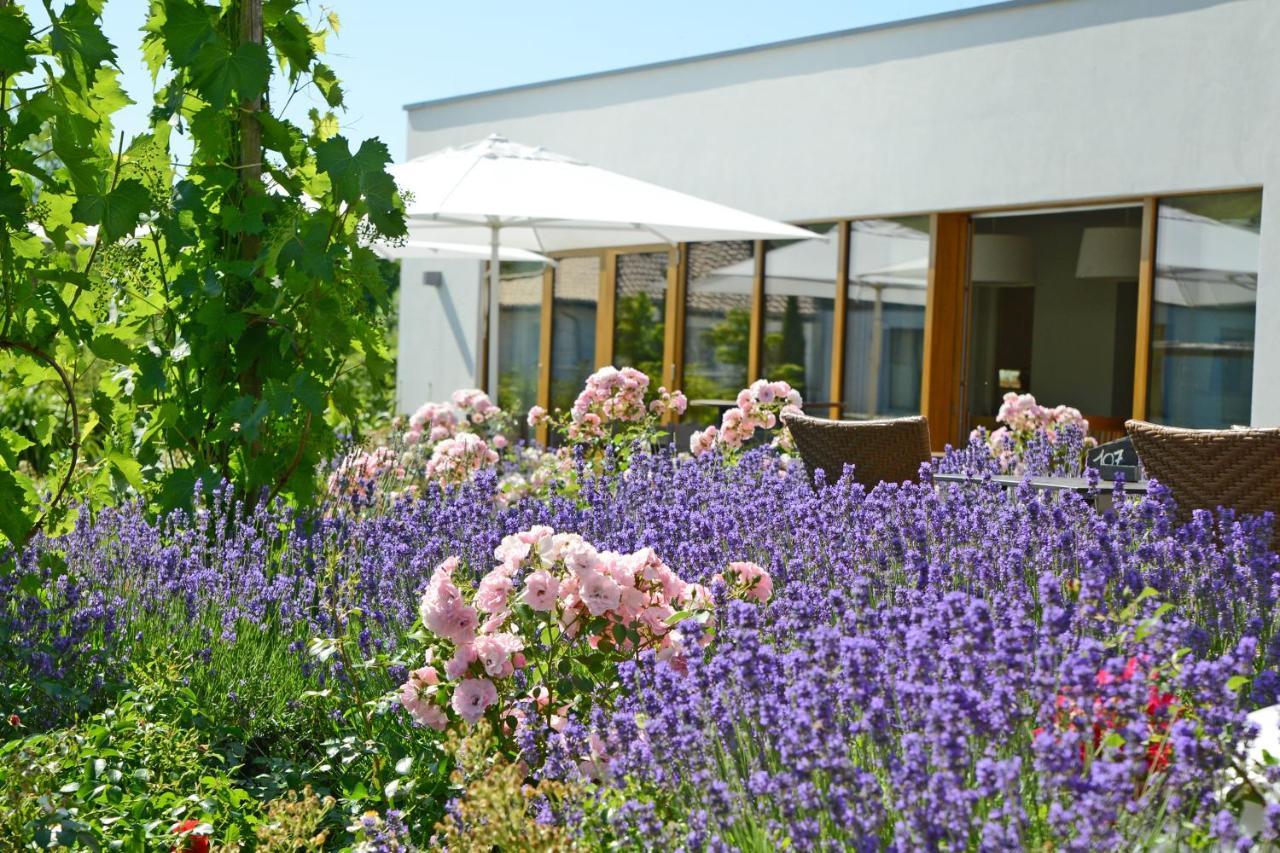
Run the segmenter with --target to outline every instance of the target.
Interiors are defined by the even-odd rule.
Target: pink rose
[[[452,606],[427,610],[424,614],[424,623],[427,628],[438,636],[458,644],[468,643],[473,639],[479,623],[476,609],[472,606],[459,603]]]
[[[472,663],[479,658],[473,644],[468,643],[457,647],[453,656],[444,666],[446,676],[452,680],[457,680],[463,677]]]
[[[539,612],[548,612],[554,609],[559,590],[559,582],[548,571],[538,571],[529,575],[525,581],[525,588],[520,598],[532,609]]]
[[[488,573],[479,583],[473,602],[476,609],[482,613],[491,614],[496,614],[506,609],[508,598],[512,590],[512,582],[500,567]]]
[[[455,689],[451,703],[453,710],[469,724],[475,724],[483,715],[485,710],[497,702],[497,692],[493,683],[486,678],[472,679],[463,680]]]
[[[496,634],[477,638],[474,648],[478,659],[487,674],[493,677],[508,677],[514,673],[514,666],[510,659],[513,654],[523,648],[522,642],[512,634]]]
[[[617,582],[601,573],[594,571],[583,571],[578,575],[579,585],[578,595],[593,616],[599,616],[618,607],[621,597],[621,589]]]

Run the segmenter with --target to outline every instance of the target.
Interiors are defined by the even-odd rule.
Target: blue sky
[[[347,93],[347,113],[339,119],[350,138],[382,137],[397,160],[404,156],[406,126],[402,108],[405,103],[693,55],[987,4],[990,0],[653,0],[638,4],[621,0],[545,0],[535,3],[500,0],[485,3],[436,0],[313,0],[311,6],[318,20],[328,9],[338,13],[341,33],[329,42],[330,60]],[[125,88],[135,100],[150,100],[151,80],[141,63],[139,47],[147,0],[111,0],[106,5],[106,31],[119,50]],[[141,105],[129,108],[117,119],[121,129],[130,134],[144,128],[146,109]],[[295,118],[305,116],[305,103]]]

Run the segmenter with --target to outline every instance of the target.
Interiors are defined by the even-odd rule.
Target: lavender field
[[[923,469],[920,483],[816,486],[777,430],[777,413],[795,402],[783,386],[748,388],[722,436],[695,436],[696,457],[666,443],[658,421],[684,399],[662,392],[647,409],[643,374],[593,376],[576,409],[556,416],[567,440],[551,453],[505,442],[511,420],[480,396],[421,412],[387,449],[355,452],[334,468],[330,498],[316,511],[238,502],[225,489],[199,496],[196,512],[154,517],[139,503],[83,515],[72,533],[33,542],[4,581],[2,702],[16,731],[0,753],[5,829],[57,842],[151,844],[181,836],[188,849],[307,840],[336,849],[740,849],[1216,849],[1270,841],[1280,827],[1280,806],[1264,806],[1271,771],[1249,759],[1250,711],[1277,702],[1280,656],[1273,615],[1280,578],[1267,520],[1200,513],[1182,526],[1162,489],[1099,513],[1088,495],[932,482],[933,469],[988,473],[1080,464],[1081,431],[1032,423],[995,453],[983,437]]]

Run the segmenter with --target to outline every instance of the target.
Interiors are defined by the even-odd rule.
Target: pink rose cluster
[[[573,440],[588,440],[603,437],[605,426],[615,422],[637,422],[644,419],[647,412],[644,399],[650,381],[647,375],[632,367],[617,368],[608,366],[598,370],[587,378],[584,388],[575,400],[570,412],[569,437]]]
[[[745,600],[767,603],[771,597],[773,586],[772,578],[767,571],[757,564],[746,561],[731,562],[723,572],[715,574],[713,581],[725,582],[732,594]]]
[[[464,419],[477,426],[502,416],[502,411],[490,398],[485,392],[478,389],[462,389],[454,391],[451,397],[452,403],[462,414]]]
[[[468,603],[453,578],[459,560],[453,556],[436,567],[420,602],[419,613],[425,629],[454,645],[454,653],[443,665],[443,674],[453,685],[445,683],[436,667],[435,648],[428,650],[424,667],[413,671],[399,692],[399,702],[418,723],[443,731],[450,722],[444,708],[446,703],[460,719],[474,725],[499,698],[494,680],[508,679],[525,664],[522,641],[515,634],[501,630],[503,619],[490,614],[482,625],[479,614],[491,611],[496,592],[491,582],[490,588],[478,590],[473,601]]]
[[[330,475],[328,481],[328,492],[332,497],[344,496],[366,500],[372,497],[378,479],[387,472],[394,472],[398,475],[402,475],[395,452],[386,447],[379,447],[371,450],[359,450],[348,454]]]
[[[1078,429],[1083,435],[1088,433],[1089,423],[1078,409],[1063,405],[1050,408],[1037,403],[1033,395],[1009,392],[1004,397],[996,419],[1004,425],[988,434],[987,441],[995,454],[1009,453],[1009,446],[1042,430],[1051,443],[1055,440],[1059,431],[1068,427]],[[970,438],[981,437],[980,430],[973,430]]]
[[[772,429],[778,425],[780,415],[788,412],[800,413],[803,402],[800,394],[786,382],[761,379],[739,392],[735,406],[724,413],[719,428],[713,425],[691,436],[690,451],[697,457],[716,447],[738,450],[753,437],[757,429]],[[782,435],[779,442],[785,449],[789,444],[789,436]]]
[[[465,431],[473,431],[486,424],[500,423],[503,413],[501,409],[493,403],[486,393],[478,389],[461,389],[453,392],[450,403],[429,402],[422,405],[409,419],[409,427],[402,437],[405,444],[411,446],[421,444],[433,445]],[[506,445],[506,438],[496,433],[489,442],[499,450]]]
[[[577,534],[557,533],[544,525],[505,537],[493,554],[499,563],[477,583],[468,600],[454,579],[459,560],[453,556],[437,566],[420,601],[419,612],[423,626],[439,641],[427,651],[425,666],[412,672],[399,692],[399,702],[420,723],[442,731],[448,724],[447,708],[470,725],[478,721],[493,706],[516,697],[515,673],[537,663],[538,647],[528,648],[523,637],[546,636],[553,628],[559,637],[551,643],[562,656],[566,645],[584,643],[593,649],[633,654],[643,649],[656,649],[660,658],[675,662],[681,651],[679,634],[666,622],[678,612],[709,610],[711,599],[706,588],[682,581],[650,548],[627,554],[598,550]],[[550,700],[541,684],[528,693],[541,708]],[[622,625],[622,635],[640,638],[637,644],[612,630]],[[443,659],[442,672],[435,667]]]
[[[497,463],[498,455],[478,434],[467,432],[461,432],[436,444],[427,463],[425,471],[427,478],[448,484],[456,484],[464,482],[470,478],[474,472]]]
[[[519,600],[534,612],[553,614],[563,634],[574,639],[592,618],[603,618],[606,630],[586,638],[590,645],[616,644],[610,628],[616,624],[638,632],[643,646],[659,649],[659,657],[669,657],[679,651],[671,645],[668,619],[682,609],[701,606],[711,600],[702,586],[686,583],[648,547],[629,554],[598,550],[578,534],[554,532],[550,527],[540,526],[505,538],[494,552],[501,565],[493,571],[513,575],[521,572],[525,579]],[[629,640],[620,646],[630,648]]]
[[[656,398],[649,404],[649,412],[660,419],[669,413],[676,416],[682,415],[686,410],[688,401],[685,395],[680,391],[669,391],[664,387],[659,386]]]
[[[1014,432],[1027,433],[1043,429],[1050,431],[1069,426],[1077,427],[1083,432],[1087,433],[1089,424],[1078,409],[1063,405],[1051,408],[1039,405],[1032,394],[1016,394],[1010,391],[1004,397],[996,418]]]
[[[1083,442],[1085,447],[1096,446],[1096,440],[1087,436],[1089,424],[1078,409],[1063,405],[1048,407],[1038,404],[1033,395],[1008,392],[1004,397],[996,419],[1003,425],[987,434],[980,428],[972,430],[970,440],[985,440],[1001,471],[1018,471],[1022,466],[1021,453],[1032,436],[1042,432],[1050,443],[1055,443],[1060,431],[1072,427],[1085,436]]]
[[[404,444],[412,446],[422,443],[434,444],[454,435],[458,428],[458,419],[453,410],[448,404],[442,403],[426,402],[409,417],[409,429],[403,435]]]

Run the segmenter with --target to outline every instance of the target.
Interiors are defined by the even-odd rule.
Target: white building
[[[502,293],[501,391],[505,405],[566,404],[591,368],[633,362],[706,403],[690,411],[692,420],[710,418],[715,404],[758,375],[793,380],[817,410],[850,417],[925,412],[940,444],[989,419],[1004,390],[1032,391],[1043,403],[1077,405],[1103,435],[1117,432],[1131,415],[1186,426],[1280,425],[1280,192],[1280,56],[1280,3],[1275,0],[1016,0],[970,10],[712,55],[409,105],[409,157],[496,133],[757,214],[825,229],[827,240],[787,245],[702,244],[582,253],[562,260],[556,273],[508,269]],[[398,397],[403,410],[475,382],[480,263],[431,263],[437,284],[424,284],[425,263],[406,262],[402,271]]]

